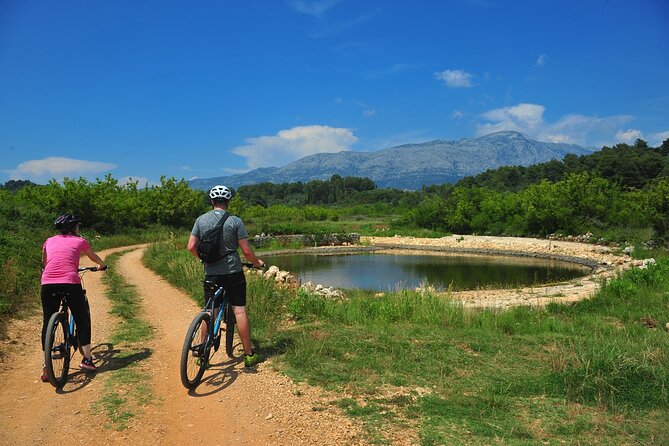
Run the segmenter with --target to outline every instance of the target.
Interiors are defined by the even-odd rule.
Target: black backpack
[[[220,249],[221,240],[223,235],[223,226],[230,214],[226,212],[225,214],[213,228],[205,232],[198,242],[197,251],[199,258],[205,263],[211,264],[219,260],[236,251],[235,250],[229,251],[225,254],[221,254]]]

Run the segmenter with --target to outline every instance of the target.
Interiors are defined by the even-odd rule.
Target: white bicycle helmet
[[[221,185],[217,185],[212,188],[209,193],[209,197],[213,200],[220,199],[230,200],[232,196],[230,189],[225,186]]]

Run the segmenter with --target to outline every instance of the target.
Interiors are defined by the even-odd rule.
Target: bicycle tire
[[[233,311],[231,305],[227,304],[225,308],[226,313],[225,316],[226,333],[225,346],[227,356],[234,359],[234,334],[236,319]]]
[[[211,348],[209,325],[212,320],[208,311],[202,311],[195,316],[188,329],[184,342],[181,355],[180,366],[180,374],[182,383],[187,389],[192,389],[198,385],[203,375],[207,365]],[[206,338],[203,343],[201,339],[201,330],[207,330]]]
[[[66,316],[63,313],[59,312],[53,314],[48,323],[45,339],[44,352],[44,360],[47,376],[49,381],[54,387],[59,388],[65,384],[68,375],[71,356],[71,349],[68,330],[68,324]]]

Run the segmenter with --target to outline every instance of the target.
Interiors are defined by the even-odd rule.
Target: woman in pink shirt
[[[84,357],[80,365],[83,370],[97,371],[92,359],[90,346],[91,340],[91,331],[90,308],[82,287],[80,277],[78,273],[79,261],[82,254],[86,254],[91,260],[99,265],[97,269],[102,270],[107,268],[106,264],[94,251],[85,239],[78,236],[79,222],[77,217],[72,214],[65,214],[58,217],[55,222],[56,229],[61,233],[45,240],[42,250],[43,270],[41,281],[41,297],[43,312],[43,321],[41,342],[43,351],[47,324],[51,316],[59,310],[60,300],[58,296],[61,291],[68,294],[67,304],[74,317],[79,344]],[[48,381],[45,370],[42,371],[41,381]]]

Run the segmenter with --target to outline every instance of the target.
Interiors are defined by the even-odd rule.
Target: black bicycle
[[[49,381],[54,387],[59,388],[63,386],[67,380],[71,358],[78,347],[74,317],[69,311],[67,303],[68,293],[61,292],[57,294],[60,299],[60,310],[52,315],[47,325],[44,347],[44,360],[46,372]],[[78,268],[78,272],[82,273],[86,271],[98,271],[98,267],[87,267],[85,268]],[[85,288],[82,292],[86,293]]]
[[[223,330],[225,333],[225,350],[228,357],[234,358],[234,338],[235,316],[223,286],[219,287],[212,282],[204,282],[215,290],[214,296],[205,303],[205,307],[195,316],[188,329],[182,349],[180,364],[180,374],[183,385],[189,389],[195,388],[200,382],[212,354],[212,347],[215,353],[219,348]],[[214,303],[219,300],[222,293],[223,297],[217,313],[215,313]],[[253,267],[252,263],[243,263],[244,266]]]

